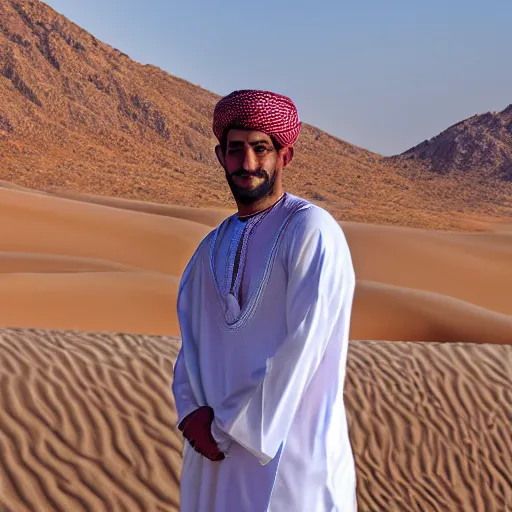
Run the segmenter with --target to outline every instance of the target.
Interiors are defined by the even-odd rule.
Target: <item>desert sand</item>
[[[0,251],[0,270],[3,282],[0,298],[0,326],[127,332],[154,335],[180,335],[174,308],[181,273],[201,239],[232,211],[171,206],[74,193],[49,194],[0,182],[0,224],[2,228]],[[512,343],[512,223],[478,224],[479,232],[454,232],[342,222],[352,252],[357,278],[357,286],[351,339]]]
[[[1,388],[0,451],[1,505],[8,511],[178,511],[181,439],[174,427],[176,416],[170,389],[172,367],[179,348],[179,338],[139,335],[0,328],[0,384]],[[357,464],[359,511],[452,511],[503,512],[512,504],[510,466],[512,451],[510,424],[512,415],[510,379],[511,346],[493,345],[353,341],[350,347],[345,395],[351,438]]]
[[[51,194],[0,183],[0,412],[0,510],[19,512],[31,510],[168,511],[178,510],[181,441],[175,429],[175,412],[170,390],[172,368],[179,346],[175,301],[181,273],[199,241],[231,210],[190,208],[73,193]],[[512,356],[512,225],[467,217],[478,232],[452,232],[341,222],[352,250],[357,281],[345,395],[358,473],[359,510],[364,511],[503,511],[512,506],[511,368]]]

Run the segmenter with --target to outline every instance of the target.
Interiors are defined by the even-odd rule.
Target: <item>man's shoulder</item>
[[[337,220],[325,209],[308,201],[307,207],[301,209],[293,215],[284,235],[282,250],[283,257],[288,264],[304,255],[304,251],[328,255],[325,265],[351,261],[350,251],[345,233]]]
[[[218,227],[211,230],[199,243],[191,258],[191,262],[203,257],[208,256],[211,242],[212,238],[214,237]]]
[[[305,199],[296,196],[292,196],[297,206],[296,210],[292,216],[290,226],[293,230],[298,229],[307,231],[312,230],[318,230],[322,231],[327,230],[337,230],[341,229],[339,224],[327,210]]]
[[[203,255],[209,253],[209,249],[213,239],[216,238],[219,232],[237,215],[233,214],[226,218],[215,227],[211,229],[205,237],[201,240],[195,252],[197,256],[199,254]]]

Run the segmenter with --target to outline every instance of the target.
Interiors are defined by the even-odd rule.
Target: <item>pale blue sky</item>
[[[241,88],[269,89],[288,95],[297,103],[301,119],[352,143],[385,155],[399,153],[469,116],[491,110],[501,110],[512,102],[512,0],[285,0],[208,0],[48,0],[49,5],[103,41],[117,48],[139,62],[155,64],[170,73],[222,95]]]

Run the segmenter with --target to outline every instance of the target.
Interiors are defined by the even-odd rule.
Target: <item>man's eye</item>
[[[236,153],[240,151],[239,148],[235,148],[231,149],[228,149],[227,153],[230,155],[236,154]]]
[[[255,148],[255,152],[261,154],[267,151],[269,151],[269,148],[265,146],[258,146]]]

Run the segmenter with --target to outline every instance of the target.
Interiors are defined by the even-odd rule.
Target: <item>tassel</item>
[[[232,293],[228,293],[226,296],[226,300],[225,304],[226,310],[226,316],[228,323],[234,323],[240,315],[241,309],[238,301]]]

